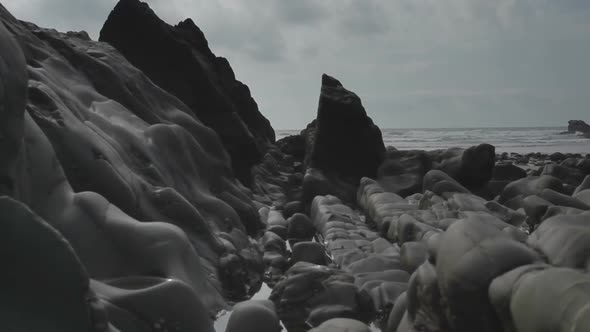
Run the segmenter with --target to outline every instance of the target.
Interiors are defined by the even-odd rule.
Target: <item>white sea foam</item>
[[[483,143],[488,143],[495,146],[497,152],[511,152],[524,153],[535,152],[548,153],[557,152],[590,154],[590,139],[584,138],[574,134],[560,134],[568,129],[565,127],[531,127],[527,128],[456,128],[446,129],[442,128],[430,129],[382,129],[383,139],[386,146],[393,146],[399,149],[418,149],[429,150],[453,147],[466,147]],[[277,139],[290,135],[298,134],[301,130],[277,130]]]

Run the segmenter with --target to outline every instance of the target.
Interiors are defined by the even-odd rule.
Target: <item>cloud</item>
[[[387,11],[386,2],[378,0],[366,0],[362,1],[349,1],[344,7],[340,14],[341,15],[340,26],[344,33],[351,33],[357,35],[361,35],[365,37],[386,32],[389,28],[390,18],[386,15]]]
[[[78,0],[74,1],[70,0],[3,0],[3,5],[17,18],[32,22],[40,26],[54,28],[61,31],[75,31],[86,30],[92,37],[97,38],[98,32],[109,13],[116,3],[116,0]]]
[[[314,24],[323,19],[329,15],[329,10],[325,7],[321,1],[307,0],[300,0],[296,1],[274,1],[274,5],[276,9],[278,19],[282,22],[298,25]]]
[[[248,84],[261,109],[276,128],[302,128],[315,117],[322,73],[331,73],[362,98],[368,112],[382,127],[413,126],[430,121],[433,126],[448,120],[456,125],[510,125],[514,122],[536,124],[560,124],[569,118],[585,118],[590,101],[590,70],[586,59],[590,58],[590,0],[369,0],[148,0],[153,9],[171,25],[190,16],[204,32],[214,53],[228,58],[238,78]],[[116,0],[4,0],[4,4],[19,18],[62,30],[86,29],[94,38]]]
[[[242,54],[247,56],[254,60],[262,63],[279,61],[285,56],[286,50],[286,43],[284,37],[273,21],[264,19],[258,20],[254,18],[246,19],[247,24],[240,22],[240,18],[232,18],[230,17],[223,26],[216,25],[211,27],[206,35],[212,44],[224,51],[236,54]],[[247,28],[247,31],[242,31]]]
[[[204,32],[210,44],[220,51],[247,57],[254,61],[263,63],[279,61],[285,57],[286,51],[286,43],[275,12],[272,8],[273,1],[265,0],[256,0],[259,6],[250,2],[230,0],[226,1],[196,1],[178,0],[174,1],[164,0],[151,0],[150,4],[156,13],[160,15],[168,24],[173,24],[184,19],[188,16],[193,16],[196,23]],[[170,5],[176,3],[175,7]]]

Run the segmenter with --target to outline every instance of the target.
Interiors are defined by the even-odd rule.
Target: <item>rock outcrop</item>
[[[262,158],[267,143],[274,143],[274,132],[269,122],[260,112],[246,85],[236,79],[229,62],[225,58],[214,56],[203,33],[190,18],[174,26],[170,26],[156,16],[146,3],[135,0],[121,0],[110,14],[100,33],[100,40],[109,43],[122,53],[128,61],[144,73],[156,84],[178,98],[189,107],[194,115],[218,134],[231,157],[234,173],[246,185],[250,186],[250,168]]]
[[[143,327],[158,324],[165,330],[180,322],[182,331],[200,329],[211,330],[211,316],[226,305],[226,299],[243,299],[260,288],[264,268],[261,252],[247,237],[263,227],[249,193],[233,176],[228,155],[215,132],[201,123],[184,103],[156,85],[109,44],[90,41],[85,33],[61,33],[16,20],[0,5],[0,192],[18,203],[0,204],[1,225],[9,225],[21,219],[55,230],[27,234],[33,240],[54,232],[56,241],[68,241],[72,252],[64,257],[73,262],[74,254],[81,264],[54,265],[55,272],[67,268],[78,281],[66,295],[83,297],[89,280],[89,293],[96,293],[115,327],[136,325],[134,330],[145,331]],[[30,266],[40,264],[39,257],[22,258],[20,250],[11,247],[9,260],[27,259]],[[1,245],[29,243],[27,238],[15,238]],[[3,301],[3,314],[13,307]],[[39,318],[30,310],[29,321]],[[14,287],[12,283],[2,282],[2,287]],[[63,286],[40,283],[46,288]],[[39,303],[50,303],[49,299],[38,299]]]
[[[569,121],[568,122],[568,128],[567,132],[570,133],[577,133],[577,132],[581,133],[586,137],[590,138],[590,127],[587,123],[582,120],[571,120]]]
[[[380,130],[367,115],[359,97],[354,93],[344,88],[340,82],[334,78],[324,74],[322,78],[322,84],[317,116],[301,133],[305,144],[305,153],[304,164],[307,168],[303,181],[303,202],[308,205],[316,195],[335,195],[347,202],[354,202],[356,189],[362,177],[376,177],[377,169],[383,160],[385,149]]]
[[[344,88],[340,82],[334,78],[324,74],[322,78],[322,84],[313,143],[310,153],[309,166],[320,170],[326,173],[336,175],[344,179],[350,179],[356,186],[362,176],[374,177],[382,160],[385,149],[380,130],[367,115],[359,97],[354,93]]]
[[[485,186],[493,176],[495,161],[495,148],[487,143],[465,149],[459,148],[451,148],[444,150],[423,151],[419,150],[399,150],[389,147],[385,155],[385,159],[378,169],[377,178],[386,190],[405,196],[421,192],[425,176],[429,171],[434,170],[443,172],[467,190],[478,190]]]

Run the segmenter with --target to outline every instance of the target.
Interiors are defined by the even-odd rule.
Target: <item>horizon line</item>
[[[436,129],[520,129],[543,128],[567,128],[567,126],[561,125],[554,125],[552,126],[496,126],[486,127],[476,126],[454,127],[384,127],[379,130],[408,130],[413,129],[413,130]],[[297,129],[299,128],[290,128],[286,129],[282,128],[272,128],[276,131],[293,131],[298,130],[300,131],[306,128]]]

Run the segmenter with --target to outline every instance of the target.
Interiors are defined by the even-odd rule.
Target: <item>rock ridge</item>
[[[161,20],[147,4],[138,0],[123,0],[118,3],[108,17],[100,33],[100,41],[108,42],[123,54],[127,60],[142,71],[157,85],[177,97],[191,109],[194,115],[218,134],[231,157],[233,169],[236,175],[248,187],[251,181],[250,168],[262,158],[266,149],[266,144],[275,142],[275,134],[269,122],[260,112],[257,104],[252,97],[249,88],[237,79],[227,59],[214,55],[203,33],[191,19],[187,19],[172,27]]]

